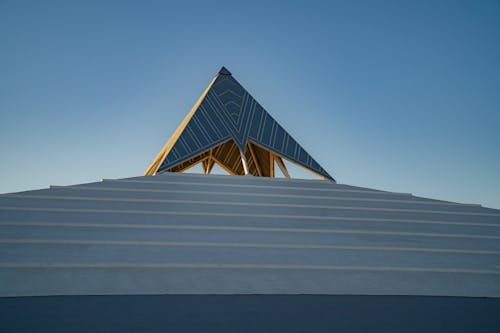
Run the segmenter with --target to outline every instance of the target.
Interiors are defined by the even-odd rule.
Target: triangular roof
[[[215,162],[231,174],[243,175],[248,174],[274,177],[274,163],[276,162],[284,174],[289,176],[282,159],[290,161],[325,179],[335,181],[293,138],[241,85],[226,68],[222,67],[216,75],[183,121],[146,171],[144,175],[153,175],[170,171],[181,172],[196,164],[201,162],[205,173],[209,173]]]

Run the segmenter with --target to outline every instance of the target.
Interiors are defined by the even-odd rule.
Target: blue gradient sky
[[[0,0],[0,193],[59,185],[141,175],[220,67],[224,64],[249,91],[339,182],[462,202],[478,203],[500,209],[500,1],[361,1],[287,2],[229,1],[177,2],[157,1],[10,1]]]

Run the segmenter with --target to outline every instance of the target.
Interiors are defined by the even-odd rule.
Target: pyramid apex
[[[231,75],[231,73],[228,69],[223,66],[222,66],[218,73],[218,74],[223,75]]]

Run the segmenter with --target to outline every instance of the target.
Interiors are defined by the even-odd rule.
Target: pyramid
[[[334,178],[320,166],[292,136],[264,109],[231,74],[226,68],[222,67],[191,110],[146,171],[144,175],[153,175],[168,172],[182,172],[201,162],[205,174],[210,172],[215,163],[232,175],[243,175],[250,174],[256,176],[274,177],[274,169],[275,161],[285,176],[290,177],[283,160],[286,160],[299,166],[322,178],[335,182]]]

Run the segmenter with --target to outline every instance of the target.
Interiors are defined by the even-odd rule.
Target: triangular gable
[[[256,156],[255,150],[259,149],[269,153],[271,164],[275,158],[281,168],[283,158],[301,166],[314,173],[329,180],[334,180],[269,114],[235,79],[227,69],[222,67],[189,113],[150,166],[145,174],[152,175],[169,171],[182,171],[181,165],[187,166],[193,163],[211,164],[207,160],[213,157],[218,164],[225,164],[224,160],[231,161],[232,165],[220,165],[233,174],[246,174],[248,167],[238,166],[237,163],[248,163],[253,166],[249,173],[264,176],[274,176],[274,173],[266,173],[261,170],[262,159]],[[236,146],[230,150],[223,147]],[[245,161],[239,161],[238,155]],[[229,153],[237,159],[230,158]],[[225,155],[221,158],[222,151]]]

